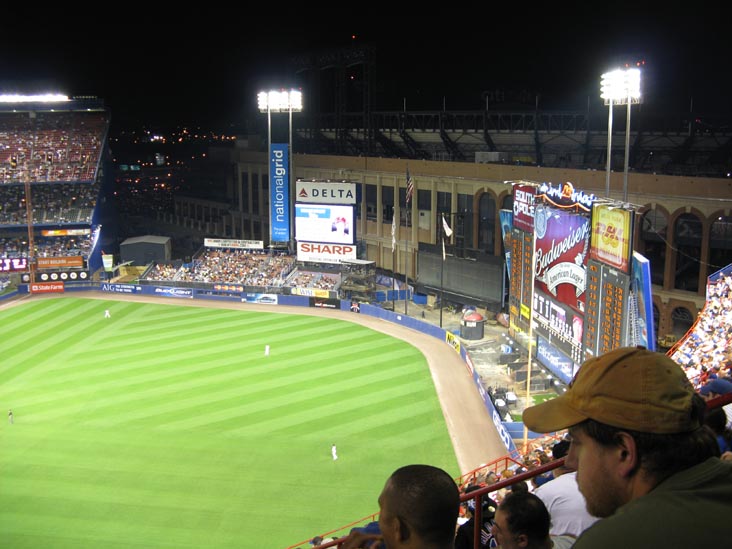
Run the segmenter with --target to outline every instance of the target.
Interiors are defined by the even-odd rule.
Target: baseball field
[[[445,468],[453,477],[460,474],[456,455],[425,356],[411,344],[365,326],[330,317],[222,308],[192,307],[184,300],[159,303],[67,297],[32,300],[0,308],[2,362],[0,368],[0,530],[3,548],[282,548],[379,510],[376,499],[389,473],[407,463],[428,463]],[[331,444],[337,444],[337,461],[331,455]],[[12,408],[13,424],[5,415]]]

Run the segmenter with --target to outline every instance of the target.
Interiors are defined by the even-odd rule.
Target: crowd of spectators
[[[90,223],[92,215],[100,190],[98,184],[78,184],[56,183],[54,184],[34,184],[31,188],[31,200],[34,224],[47,224]],[[0,185],[0,225],[10,226],[27,224],[27,211],[25,197],[25,189],[23,185]]]
[[[88,258],[91,251],[92,241],[91,233],[90,235],[71,235],[47,237],[39,236],[34,237],[35,257],[54,257],[81,256]],[[28,258],[28,247],[27,238],[13,237],[14,238],[0,237],[0,257],[17,258]]]
[[[319,289],[331,291],[337,288],[341,278],[336,274],[296,270],[296,257],[284,254],[271,254],[264,251],[215,248],[208,248],[190,263],[179,267],[164,263],[156,264],[146,276],[148,280],[193,282],[223,284],[239,284],[249,286],[276,287],[290,287]]]
[[[250,286],[281,286],[287,277],[295,266],[296,258],[291,256],[283,255],[271,255],[265,252],[246,250],[214,248],[208,248],[190,264],[177,268],[168,264],[157,264],[146,277],[150,280],[232,284],[238,284]]]
[[[304,288],[310,288],[328,290],[334,290],[340,281],[339,276],[331,274],[307,271],[300,271],[298,270],[287,280],[286,285],[291,287]]]
[[[28,113],[3,113],[0,117],[0,184],[5,184],[29,181],[33,183],[40,182],[94,181],[103,143],[108,125],[108,117],[103,113],[71,112],[41,112],[32,116]]]
[[[716,370],[727,368],[732,364],[732,276],[723,274],[714,282],[709,284],[707,290],[707,302],[694,325],[688,334],[672,351],[671,358],[685,369],[689,378],[697,388],[703,385],[712,372]]]

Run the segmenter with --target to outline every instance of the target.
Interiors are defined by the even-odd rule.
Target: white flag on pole
[[[393,215],[391,230],[392,242],[392,252],[394,252],[396,245],[396,215]]]
[[[444,215],[443,213],[442,215],[442,220],[444,232],[448,239],[452,236],[453,232],[449,225],[448,224]]]

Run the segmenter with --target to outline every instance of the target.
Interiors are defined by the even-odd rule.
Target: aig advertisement
[[[296,183],[296,198],[297,202],[321,203],[332,204],[356,204],[356,183],[346,182],[312,181],[298,180]]]
[[[272,143],[270,152],[270,241],[275,242],[289,242],[291,234],[289,216],[290,203],[289,198],[289,155],[288,144],[276,144]]]
[[[590,222],[588,217],[553,208],[542,206],[536,208],[534,221],[536,242],[535,255],[535,289],[584,314],[585,306],[586,268],[589,254],[590,234]]]

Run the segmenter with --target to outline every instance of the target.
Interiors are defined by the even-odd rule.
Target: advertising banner
[[[537,338],[537,359],[565,384],[570,384],[579,367],[570,359],[556,349],[543,338],[539,335]]]
[[[82,256],[68,256],[66,257],[41,257],[37,258],[37,267],[40,269],[51,269],[74,268],[84,268],[84,260]]]
[[[345,204],[356,205],[357,183],[353,182],[310,181],[302,180],[296,181],[296,202],[330,204]]]
[[[584,359],[582,349],[584,326],[584,317],[569,307],[557,302],[542,292],[535,290],[534,295],[534,320],[537,334],[544,337],[546,341],[560,351],[567,357],[577,364],[581,364]]]
[[[652,351],[656,350],[656,340],[653,316],[652,286],[651,282],[650,263],[648,259],[638,252],[633,252],[632,261],[632,274],[631,291],[635,298],[637,310],[637,342],[633,342],[634,345],[641,345]]]
[[[263,241],[259,240],[246,240],[224,239],[220,239],[204,238],[204,246],[207,247],[228,248],[235,249],[264,249]]]
[[[247,293],[242,300],[243,302],[252,303],[272,305],[278,304],[278,294]]]
[[[535,234],[536,238],[534,275],[536,282],[534,287],[561,303],[568,305],[580,313],[584,313],[586,268],[589,254],[590,234],[590,222],[587,216],[547,207],[538,206],[535,213]]]
[[[270,242],[289,242],[291,234],[289,210],[290,206],[289,193],[289,149],[288,144],[278,144],[272,143],[270,152]]]
[[[336,299],[332,299],[315,297],[309,297],[309,303],[310,307],[322,308],[333,309],[340,309],[340,300]]]
[[[331,293],[335,293],[328,290],[323,289],[311,288],[300,288],[294,287],[289,291],[293,295],[299,295],[303,296],[323,298],[327,298],[331,297]]]
[[[298,241],[340,244],[354,244],[355,240],[354,227],[354,206],[317,204],[304,204],[296,203],[295,208],[295,233]]]
[[[104,254],[103,253],[102,258],[103,265],[105,272],[111,272],[113,269],[113,262],[114,258],[113,254]]]
[[[30,285],[30,294],[39,293],[64,293],[64,282],[44,282],[42,283],[34,283]]]
[[[76,236],[87,235],[91,234],[91,230],[88,228],[81,228],[79,229],[64,229],[42,230],[41,233],[42,236],[47,236],[51,237],[56,236]]]
[[[357,250],[355,245],[344,245],[301,242],[297,242],[297,260],[303,262],[326,263],[339,263],[344,260],[348,259],[352,260],[357,258]]]
[[[526,232],[533,233],[534,227],[534,203],[536,192],[536,186],[520,184],[513,184],[513,226]]]
[[[189,288],[152,287],[144,287],[144,293],[151,293],[155,295],[159,295],[165,297],[193,298],[193,290]]]
[[[100,290],[106,292],[122,293],[131,294],[135,294],[141,291],[141,286],[129,284],[104,283],[100,285]]]
[[[11,272],[24,271],[28,270],[28,264],[26,258],[16,258],[2,257],[0,260],[0,272]]]
[[[37,273],[38,280],[42,282],[51,281],[84,281],[89,280],[89,273],[85,271],[72,270],[74,271],[65,271],[43,272]]]
[[[499,212],[502,230],[502,236],[504,247],[507,272],[510,280],[511,272],[511,260],[512,246],[511,242],[512,236],[513,214],[511,210],[500,210]]]
[[[592,221],[590,257],[616,268],[629,275],[630,266],[633,212],[609,205],[595,203],[592,209]]]

